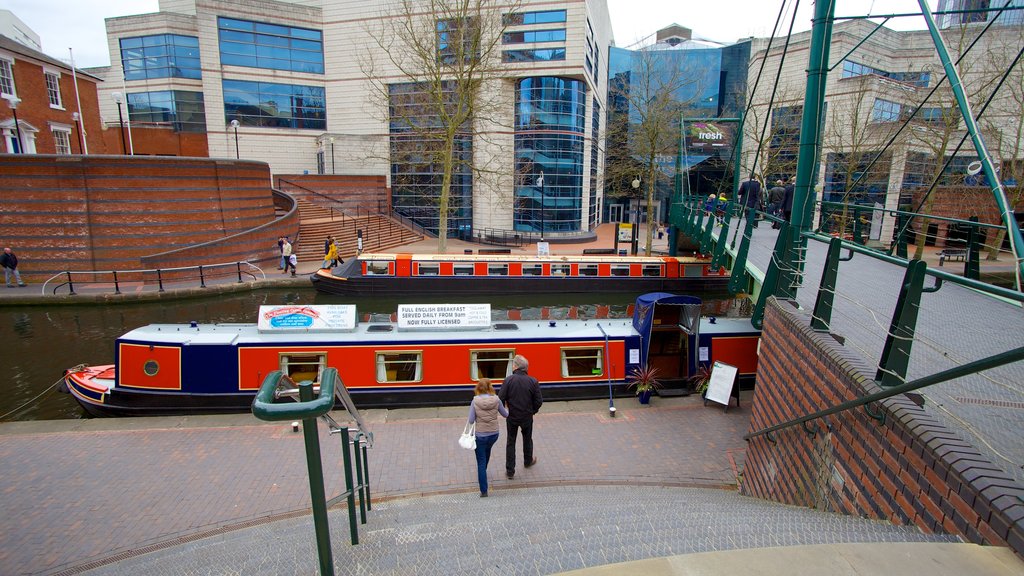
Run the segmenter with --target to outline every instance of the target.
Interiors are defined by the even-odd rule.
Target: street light
[[[12,95],[9,95],[4,97],[7,101],[13,113],[17,140],[17,153],[24,153],[23,143],[21,137],[20,127],[17,115],[16,110],[22,99]]]
[[[78,137],[80,144],[80,153],[84,155],[85,151],[84,138],[83,133],[80,114],[77,112],[73,112],[72,117],[78,129]]]
[[[536,186],[540,188],[541,198],[541,224],[540,237],[541,241],[544,241],[544,234],[546,227],[546,198],[544,186],[544,172],[540,171],[539,175],[536,181]]]
[[[335,173],[335,137],[330,137],[331,152],[332,160],[332,175],[336,174]]]
[[[110,95],[117,104],[119,116],[119,122],[122,145],[122,155],[127,154],[127,147],[125,138],[123,117],[122,108],[123,95],[119,92],[115,92]]]
[[[236,159],[240,159],[238,139],[238,132],[239,122],[236,118],[230,121],[230,126],[234,131],[234,135],[236,151]]]
[[[634,220],[631,234],[631,253],[635,256],[638,252],[638,229],[640,217],[638,206],[633,212],[634,215],[633,220]],[[632,180],[631,185],[634,191],[638,191],[641,184],[641,178],[639,175],[634,179]]]

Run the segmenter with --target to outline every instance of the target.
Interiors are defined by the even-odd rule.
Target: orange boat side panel
[[[571,382],[584,379],[607,379],[609,367],[605,366],[604,373],[580,378],[566,378],[561,375],[561,348],[600,348],[603,356],[604,340],[589,342],[558,343],[548,342],[476,343],[463,345],[443,344],[420,345],[317,347],[302,346],[288,347],[239,347],[239,390],[257,390],[268,373],[279,369],[281,355],[287,353],[327,353],[327,366],[337,368],[344,384],[350,389],[398,387],[424,387],[472,385],[471,370],[471,352],[490,349],[509,350],[526,357],[530,362],[529,373],[544,383]],[[376,353],[388,351],[418,352],[422,354],[422,379],[417,382],[377,383]],[[612,361],[610,378],[620,380],[625,379],[625,368],[621,359],[625,357],[625,344],[621,341],[609,341],[609,351]]]
[[[118,380],[118,386],[137,388],[161,390],[181,390],[181,348],[173,346],[155,346],[121,343],[119,347]],[[146,373],[146,364],[151,361],[155,362],[156,373],[152,375]]]
[[[740,374],[754,374],[757,370],[757,349],[759,338],[755,336],[737,336],[733,337],[716,337],[713,342],[711,362],[720,361],[737,367]]]
[[[412,262],[411,255],[407,254],[397,254],[395,262],[395,268],[392,272],[393,275],[401,277],[410,277],[412,274]]]

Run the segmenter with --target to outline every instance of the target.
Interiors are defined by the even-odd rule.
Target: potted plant
[[[696,374],[689,377],[688,382],[695,393],[699,394],[703,397],[707,390],[711,375],[706,365],[700,365]]]
[[[633,370],[629,375],[627,379],[627,388],[633,388],[641,404],[649,404],[651,396],[654,390],[660,388],[662,384],[657,380],[658,369],[651,366],[640,366]]]

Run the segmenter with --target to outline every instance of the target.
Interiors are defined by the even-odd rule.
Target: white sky
[[[695,36],[726,43],[750,36],[769,36],[776,19],[781,0],[607,0],[617,46],[626,47],[666,26],[675,23],[691,29]],[[44,53],[67,61],[69,47],[73,49],[77,66],[84,67],[109,65],[104,18],[157,11],[157,0],[1,0],[0,7],[10,10],[40,35]],[[837,0],[836,16],[918,12],[917,0]],[[814,0],[802,0],[794,31],[809,30]],[[925,27],[920,17],[892,20],[887,26],[898,29],[917,29]],[[928,0],[930,7],[935,8],[936,0]],[[783,27],[788,28],[788,15]]]

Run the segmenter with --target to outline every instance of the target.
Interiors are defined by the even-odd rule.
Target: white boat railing
[[[247,282],[266,280],[266,274],[260,267],[246,261],[181,267],[149,269],[64,271],[53,275],[42,284],[41,295],[57,294],[60,289],[67,288],[68,295],[75,295],[82,292],[93,293],[107,293],[112,290],[114,294],[121,294],[124,287],[131,287],[133,292],[164,292],[167,285],[173,285],[177,288],[188,287],[196,287],[205,288],[209,285]]]

